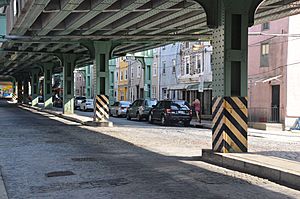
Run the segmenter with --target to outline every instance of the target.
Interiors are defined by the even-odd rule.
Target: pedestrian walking
[[[196,114],[198,122],[201,123],[201,103],[199,99],[195,99],[193,103],[193,104]]]

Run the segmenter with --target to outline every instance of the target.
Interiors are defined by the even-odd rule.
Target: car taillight
[[[165,109],[165,113],[171,113],[171,109]]]

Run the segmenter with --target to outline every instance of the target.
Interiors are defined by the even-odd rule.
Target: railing
[[[251,122],[262,122],[275,123],[279,123],[281,118],[280,118],[282,111],[282,109],[278,107],[266,108],[257,107],[253,107],[248,109],[248,121]]]

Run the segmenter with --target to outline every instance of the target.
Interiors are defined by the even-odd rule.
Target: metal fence
[[[282,112],[282,109],[278,107],[266,108],[256,107],[252,107],[248,109],[248,121],[251,122],[262,122],[275,123],[279,123],[280,121],[280,116]]]

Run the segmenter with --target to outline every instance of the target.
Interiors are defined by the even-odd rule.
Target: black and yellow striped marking
[[[95,119],[99,121],[107,120],[109,117],[109,100],[108,96],[104,95],[97,95],[95,99],[95,110],[94,108],[95,114]]]
[[[228,153],[229,152],[247,152],[247,138],[248,120],[247,97],[216,97],[213,99],[212,116],[213,120],[212,133],[213,150],[216,152]]]

